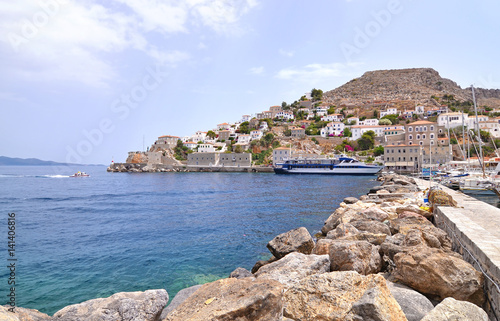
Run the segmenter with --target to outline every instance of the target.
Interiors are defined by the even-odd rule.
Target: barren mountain
[[[379,105],[408,105],[404,103],[421,104],[429,106],[433,106],[441,105],[443,96],[448,95],[452,95],[458,102],[472,101],[472,96],[470,88],[463,89],[450,79],[442,78],[437,71],[430,68],[415,68],[413,69],[387,70],[371,71],[367,72],[360,77],[352,80],[340,87],[325,93],[323,99],[329,103],[332,103],[337,105],[373,107]],[[489,89],[475,88],[478,105],[486,105],[490,107],[500,107],[500,89]],[[438,97],[438,101],[430,97]]]

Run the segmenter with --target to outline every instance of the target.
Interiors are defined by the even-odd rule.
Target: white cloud
[[[257,4],[254,0],[122,0],[104,5],[94,0],[79,1],[73,0],[56,0],[36,2],[14,2],[7,0],[0,0],[0,50],[4,60],[9,61],[11,70],[3,71],[13,76],[20,76],[34,80],[69,80],[82,82],[88,85],[103,86],[118,75],[120,66],[112,54],[123,53],[130,50],[137,50],[161,63],[174,65],[190,58],[189,54],[177,48],[168,48],[169,41],[157,41],[180,33],[189,34],[192,27],[201,26],[208,27],[218,33],[230,34],[230,30],[237,30],[237,21]],[[206,44],[200,43],[199,49],[207,48]]]
[[[294,51],[287,51],[283,49],[280,49],[279,52],[281,55],[289,57],[293,57],[294,55]]]
[[[207,45],[202,42],[201,41],[198,45],[198,49],[203,50],[203,49],[207,49],[208,47]]]
[[[351,75],[355,71],[356,67],[360,65],[359,63],[349,63],[345,64],[341,63],[332,63],[330,64],[310,64],[305,66],[301,68],[286,68],[279,71],[275,76],[276,78],[288,80],[294,80],[310,82],[318,81],[332,78],[337,77],[341,77]]]
[[[264,67],[262,66],[258,67],[256,67],[250,68],[249,72],[252,74],[262,74],[264,71]]]

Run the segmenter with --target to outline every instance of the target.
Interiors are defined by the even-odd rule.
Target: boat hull
[[[351,169],[353,168],[347,169],[337,168],[331,169],[327,168],[323,169],[314,168],[308,169],[292,169],[278,168],[274,168],[274,172],[277,174],[284,174],[301,175],[306,174],[329,175],[375,175],[383,169],[381,168],[371,168]]]

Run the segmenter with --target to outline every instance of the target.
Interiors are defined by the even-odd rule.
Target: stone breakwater
[[[118,293],[108,298],[96,299],[65,307],[51,317],[35,310],[17,308],[15,313],[8,312],[8,307],[0,307],[0,320],[104,320],[160,320],[173,321],[202,320],[260,320],[264,321],[285,320],[411,320],[489,320],[486,312],[481,308],[485,301],[483,289],[484,276],[451,249],[451,241],[444,231],[434,226],[432,209],[436,206],[456,206],[455,201],[443,191],[433,190],[429,195],[431,208],[426,207],[423,201],[424,192],[420,191],[412,178],[396,175],[389,175],[378,178],[383,182],[361,198],[347,197],[325,222],[321,231],[313,238],[304,226],[281,234],[270,240],[267,246],[273,256],[270,260],[257,262],[251,271],[238,267],[228,278],[188,288],[179,292],[166,308],[169,296],[165,290],[150,290],[143,292]]]

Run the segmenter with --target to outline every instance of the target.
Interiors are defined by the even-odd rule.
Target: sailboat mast
[[[483,177],[485,177],[485,172],[483,155],[482,150],[482,140],[480,134],[479,121],[478,123],[477,107],[476,102],[474,88],[472,84],[471,86],[473,99],[475,115],[475,126],[476,128],[479,145],[479,157],[483,174]]]

